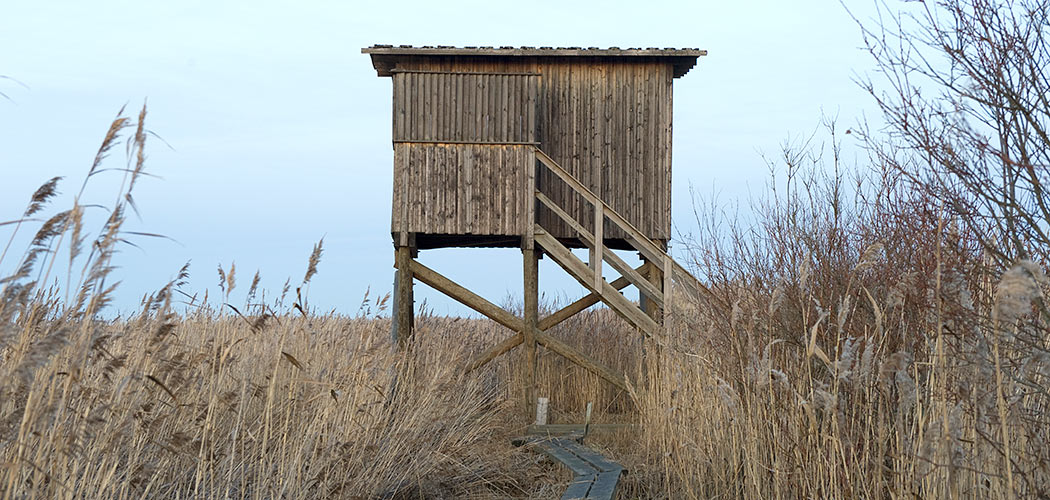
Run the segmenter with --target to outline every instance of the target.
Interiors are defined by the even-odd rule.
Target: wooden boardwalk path
[[[564,437],[530,438],[519,442],[523,444],[529,444],[571,469],[574,474],[573,480],[562,496],[560,500],[580,500],[585,499],[610,500],[614,497],[620,477],[625,471],[623,466],[604,457],[598,453],[570,438]]]

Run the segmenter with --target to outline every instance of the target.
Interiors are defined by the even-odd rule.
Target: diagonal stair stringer
[[[650,336],[657,336],[661,334],[662,327],[609,283],[603,279],[599,280],[600,287],[595,286],[595,271],[576,256],[556,239],[537,225],[535,232],[536,242],[546,251],[549,256],[572,276],[582,285],[590,291],[597,294],[603,302],[633,326]]]
[[[591,263],[585,262],[572,253],[569,249],[537,223],[533,229],[535,240],[553,260],[617,314],[648,336],[662,336],[673,302],[671,298],[672,284],[676,282],[695,295],[710,295],[709,290],[680,264],[621,215],[540,149],[536,147],[535,156],[539,162],[595,208],[594,228],[591,232],[537,189],[534,194],[537,200],[574,230],[581,241],[591,249]],[[606,218],[624,232],[626,241],[648,261],[663,272],[663,282],[661,288],[643,277],[605,246],[602,231]],[[664,310],[664,326],[653,319],[637,305],[627,298],[601,276],[601,261],[606,261],[639,290]]]

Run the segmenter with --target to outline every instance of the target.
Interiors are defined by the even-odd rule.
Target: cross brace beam
[[[474,293],[415,260],[411,259],[409,264],[413,277],[441,292],[494,321],[519,333],[501,342],[478,357],[467,366],[468,371],[475,369],[522,343],[524,338],[524,321],[520,318]],[[559,339],[553,337],[537,328],[534,333],[539,344],[620,388],[626,390],[628,386],[626,377],[575,349]]]

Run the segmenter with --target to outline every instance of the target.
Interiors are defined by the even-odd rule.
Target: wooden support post
[[[662,325],[666,335],[670,326],[670,316],[673,305],[673,277],[674,273],[673,260],[669,254],[665,254],[663,265],[663,279],[664,301]]]
[[[535,385],[537,358],[537,341],[535,333],[538,326],[538,262],[540,255],[535,243],[535,229],[537,206],[537,163],[533,156],[526,180],[528,196],[525,201],[524,212],[527,231],[522,239],[524,297],[523,302],[522,335],[525,348],[525,384],[526,418],[530,418],[535,413]]]
[[[604,215],[603,204],[595,204],[595,217],[594,242],[591,266],[594,271],[594,288],[601,291],[603,278],[602,273],[602,266],[604,246]]]
[[[584,424],[583,437],[580,442],[582,443],[582,439],[587,437],[589,430],[593,407],[593,402],[588,401],[586,405],[585,418]]]
[[[523,332],[526,356],[524,373],[525,393],[527,416],[534,415],[535,395],[535,388],[537,345],[535,333],[538,325],[538,253],[534,244],[531,248],[523,248],[524,290]]]
[[[650,261],[643,256],[642,259],[645,263],[647,280],[651,283],[664,294],[663,262],[657,263]],[[662,307],[643,292],[639,292],[639,298],[640,306],[645,313],[655,321],[660,322],[662,317]],[[666,302],[666,293],[663,298]]]
[[[663,295],[659,303],[641,291],[639,295],[639,304],[642,310],[656,322],[663,324],[668,312],[667,306],[670,302],[670,287],[673,270],[670,266],[674,261],[665,253],[659,261],[650,260],[643,254],[639,252],[639,257],[643,262],[647,272],[645,274],[649,283]],[[666,251],[667,247],[667,241],[654,241],[654,243]]]
[[[650,311],[653,305],[647,294],[643,291],[639,289],[638,301],[640,309],[648,315],[652,316]],[[641,270],[641,274],[647,281],[651,281],[651,269],[648,260],[643,255],[639,253],[639,257],[642,262],[642,265],[639,269]]]
[[[400,347],[404,347],[411,339],[413,333],[414,321],[413,274],[411,270],[412,248],[408,246],[400,246],[395,247],[395,266],[397,270],[395,274],[395,288],[393,308],[392,329],[391,333],[393,341]]]

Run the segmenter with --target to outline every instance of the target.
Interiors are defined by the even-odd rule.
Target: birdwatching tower
[[[537,345],[541,345],[624,389],[625,377],[545,332],[553,326],[600,301],[646,335],[661,336],[672,285],[676,283],[695,289],[701,285],[666,253],[671,227],[672,86],[675,79],[684,76],[707,51],[692,49],[620,49],[528,47],[422,47],[377,45],[361,50],[370,56],[378,76],[393,79],[392,133],[394,154],[392,235],[395,252],[394,338],[403,343],[411,339],[413,324],[412,282],[419,280],[513,331],[512,335],[474,359],[466,369],[474,369],[522,344],[526,350],[524,376],[527,405],[532,408]],[[520,247],[524,260],[524,312],[522,318],[504,310],[419,262],[418,250],[450,247]],[[538,259],[544,253],[584,286],[590,294],[545,318],[538,318]],[[612,250],[636,250],[644,265],[633,269]],[[639,289],[640,305],[629,300],[619,291],[631,285]],[[621,276],[612,283],[603,278],[603,266],[609,266]],[[587,262],[569,251],[573,248],[589,248]]]

